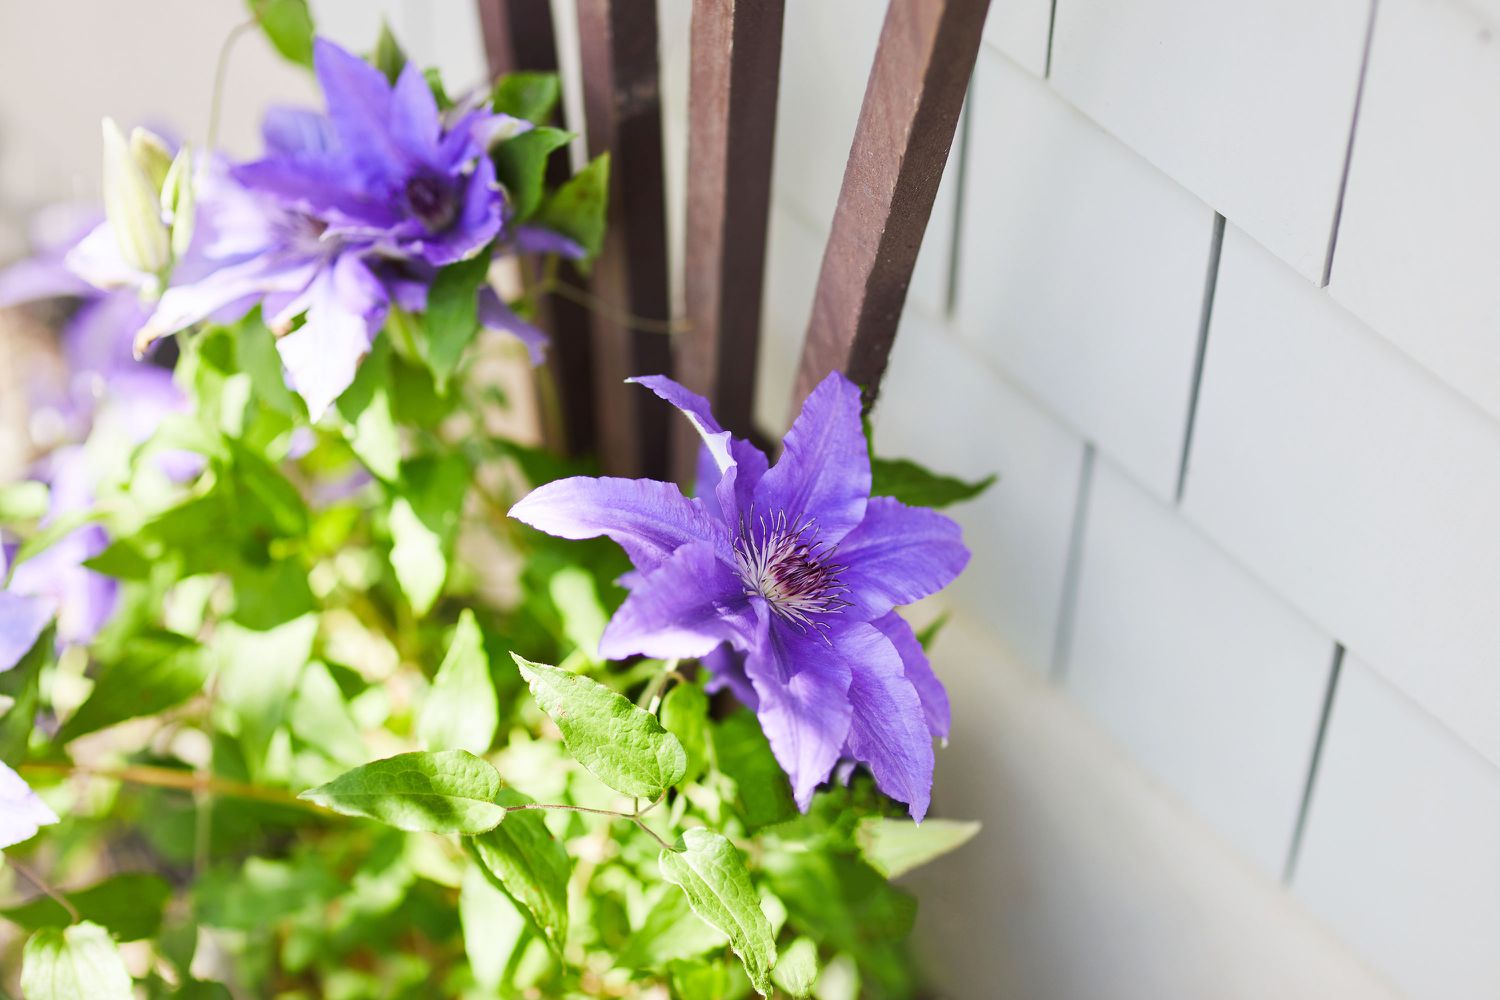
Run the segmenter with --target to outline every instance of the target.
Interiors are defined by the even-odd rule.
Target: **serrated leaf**
[[[164,908],[171,895],[171,887],[164,879],[148,873],[125,873],[108,878],[88,888],[63,893],[83,920],[100,925],[120,941],[132,941],[155,936],[161,925]],[[61,904],[49,896],[42,895],[22,905],[0,910],[5,918],[27,930],[66,927],[75,921]]]
[[[345,815],[372,818],[406,831],[478,834],[494,828],[505,818],[505,810],[496,801],[501,789],[501,778],[491,764],[463,750],[405,753],[358,767],[319,787],[303,792],[300,797]]]
[[[892,497],[910,506],[940,508],[977,497],[997,481],[997,476],[992,474],[979,481],[969,482],[932,472],[914,462],[903,459],[885,459],[871,456],[872,487],[870,495]]]
[[[598,682],[551,666],[534,663],[512,654],[537,703],[556,723],[572,756],[605,784],[626,795],[654,800],[682,779],[687,767],[686,753],[677,738],[665,730],[656,718]]]
[[[509,194],[516,224],[528,220],[540,205],[543,197],[547,166],[552,154],[568,144],[573,139],[573,133],[543,125],[524,132],[500,144],[494,151],[494,159],[498,178]]]
[[[447,652],[430,689],[418,723],[419,734],[431,750],[464,749],[480,755],[490,749],[498,724],[498,706],[483,637],[472,611],[465,608],[460,617]]]
[[[680,850],[662,850],[659,860],[663,878],[683,889],[693,910],[699,917],[725,934],[756,990],[767,997],[771,992],[769,972],[777,964],[777,952],[772,927],[764,914],[740,852],[722,834],[703,828],[692,828],[683,833]]]
[[[184,701],[201,690],[210,670],[202,646],[189,638],[169,632],[149,632],[133,638],[127,643],[120,658],[104,664],[89,696],[59,730],[55,741],[61,744],[128,719],[155,714]]]
[[[133,1000],[133,989],[131,977],[113,941],[102,927],[86,921],[63,929],[47,928],[34,933],[24,947],[20,982],[25,1000]]]
[[[498,113],[508,114],[540,125],[550,120],[561,96],[559,76],[553,72],[520,71],[504,75],[496,82],[492,96],[492,109]]]
[[[526,911],[549,945],[560,954],[567,937],[568,921],[568,883],[571,873],[571,861],[564,847],[550,832],[540,810],[523,810],[509,812],[504,823],[485,833],[466,839],[465,846],[492,881]],[[499,797],[501,804],[512,807],[528,803],[530,799],[507,788]]]
[[[533,217],[536,223],[567,236],[583,247],[590,257],[596,256],[602,247],[608,208],[610,173],[610,161],[608,153],[598,156],[548,197]]]
[[[275,49],[286,59],[308,67],[312,67],[314,24],[305,0],[249,0],[248,6]]]
[[[399,492],[392,502],[389,524],[392,539],[391,566],[416,615],[423,615],[432,608],[444,585],[464,500],[470,481],[470,468],[460,455],[451,453],[439,458],[421,458],[404,464]]]
[[[980,822],[929,819],[920,824],[905,820],[866,816],[859,821],[855,834],[862,855],[869,864],[888,878],[895,878],[961,847],[980,832]]]
[[[447,382],[456,369],[464,350],[473,339],[479,328],[477,295],[484,282],[491,262],[491,253],[488,246],[473,257],[447,266],[439,271],[429,290],[422,337],[418,341],[419,352],[433,374],[439,391],[446,391]]]

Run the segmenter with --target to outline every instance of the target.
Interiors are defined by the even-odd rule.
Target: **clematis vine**
[[[698,657],[755,710],[802,809],[842,759],[865,764],[884,793],[907,804],[916,820],[928,811],[933,769],[933,739],[947,737],[948,699],[910,627],[893,609],[941,590],[969,560],[958,525],[940,514],[871,495],[871,474],[858,388],[835,372],[809,394],[774,466],[760,450],[722,430],[703,399],[663,376],[635,379],[686,414],[705,441],[706,465],[701,498],[687,498],[672,484],[647,480],[575,477],[540,486],[514,507],[510,515],[549,534],[572,539],[607,536],[622,546],[636,568],[626,581],[631,592],[609,624],[600,643],[601,656]]]

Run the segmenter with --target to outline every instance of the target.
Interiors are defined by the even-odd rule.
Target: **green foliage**
[[[385,75],[388,81],[394,84],[409,60],[391,30],[388,22],[382,19],[381,28],[370,62]]]
[[[495,802],[501,787],[500,777],[491,765],[465,750],[402,754],[358,767],[321,786],[302,793],[300,797],[346,815],[368,817],[405,830],[476,834],[492,829],[505,818],[505,809]]]
[[[276,50],[289,61],[310,67],[313,60],[313,47],[314,25],[305,0],[248,0],[249,9]]]
[[[491,830],[465,840],[465,846],[486,877],[525,911],[550,947],[560,953],[567,938],[568,924],[568,883],[572,864],[564,848],[547,827],[542,810],[521,808],[531,802],[527,797],[508,790],[498,798],[501,804],[511,809],[505,822]]]
[[[154,714],[179,704],[200,690],[208,674],[209,667],[202,647],[191,639],[168,631],[138,635],[122,657],[105,663],[89,697],[63,724],[56,737],[58,743],[64,743],[128,719]]]
[[[818,977],[817,947],[811,938],[804,937],[794,940],[788,948],[783,949],[772,973],[772,979],[778,988],[796,998],[804,998],[809,996]]]
[[[695,914],[726,935],[734,952],[739,956],[755,989],[768,997],[771,992],[769,974],[777,959],[775,939],[769,922],[763,912],[740,853],[723,835],[702,827],[684,831],[681,849],[663,851],[659,861],[663,877],[682,888]]]
[[[941,508],[979,496],[998,480],[994,473],[981,480],[970,482],[932,472],[912,461],[903,459],[895,460],[871,457],[872,495],[892,497],[910,506]]]
[[[536,213],[535,221],[576,241],[590,257],[597,255],[602,248],[609,195],[610,160],[607,153],[597,157],[544,201]]]
[[[530,219],[542,203],[547,164],[553,153],[567,145],[574,138],[572,133],[545,125],[541,125],[506,141],[496,148],[494,155],[498,178],[509,193],[516,220],[523,221]]]
[[[554,667],[528,661],[517,655],[516,661],[537,702],[558,727],[570,752],[577,761],[610,787],[626,795],[654,800],[683,779],[687,769],[687,756],[679,740],[661,726],[658,719],[596,681]]]
[[[37,931],[26,943],[21,974],[21,988],[26,1000],[133,1000],[132,980],[114,943],[105,929],[95,924],[85,922],[61,929],[47,928]]]
[[[121,942],[154,937],[161,928],[164,908],[171,895],[171,886],[159,876],[143,873],[127,873],[111,877],[87,888],[62,894],[82,920],[97,924]],[[25,904],[0,910],[0,915],[24,929],[63,928],[75,922],[73,916],[54,898],[42,894]]]
[[[557,73],[524,71],[503,75],[495,84],[492,96],[492,107],[496,111],[539,124],[545,123],[551,119],[561,96],[560,81]]]
[[[446,655],[437,673],[421,714],[418,731],[430,750],[463,749],[475,754],[486,753],[493,741],[498,721],[498,708],[483,638],[472,611],[466,609],[461,615]]]
[[[875,869],[888,878],[895,878],[960,848],[980,832],[979,822],[930,819],[920,824],[905,820],[866,816],[858,822],[856,837],[862,856]]]
[[[418,352],[433,373],[439,393],[443,392],[456,369],[461,356],[478,331],[477,294],[486,277],[491,261],[491,251],[487,248],[470,258],[447,266],[440,271],[429,292],[423,334],[417,341]]]

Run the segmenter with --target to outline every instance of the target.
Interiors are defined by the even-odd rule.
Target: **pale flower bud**
[[[153,132],[137,126],[132,131],[129,138],[131,156],[144,172],[154,190],[161,190],[172,161],[172,155],[165,141]]]
[[[171,232],[171,248],[174,256],[180,258],[185,254],[191,242],[195,221],[195,194],[193,182],[193,165],[191,153],[187,146],[183,146],[167,171],[161,190],[161,209],[170,222]]]
[[[158,274],[170,261],[169,233],[161,215],[159,193],[142,166],[132,154],[130,144],[116,123],[109,118],[103,121],[103,181],[105,213],[125,263],[147,274]]]

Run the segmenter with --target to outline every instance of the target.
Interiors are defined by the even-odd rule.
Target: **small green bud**
[[[161,215],[158,190],[132,152],[130,144],[116,123],[107,117],[103,122],[103,180],[105,212],[125,261],[132,267],[149,274],[157,274],[167,266],[170,258],[169,234]]]
[[[184,145],[172,162],[164,180],[161,191],[161,207],[170,224],[172,254],[179,258],[185,254],[191,242],[195,223],[195,193],[193,181],[193,163],[190,149]]]
[[[129,136],[131,156],[140,167],[155,190],[161,190],[172,161],[172,155],[165,141],[154,133],[140,127],[135,127]]]

